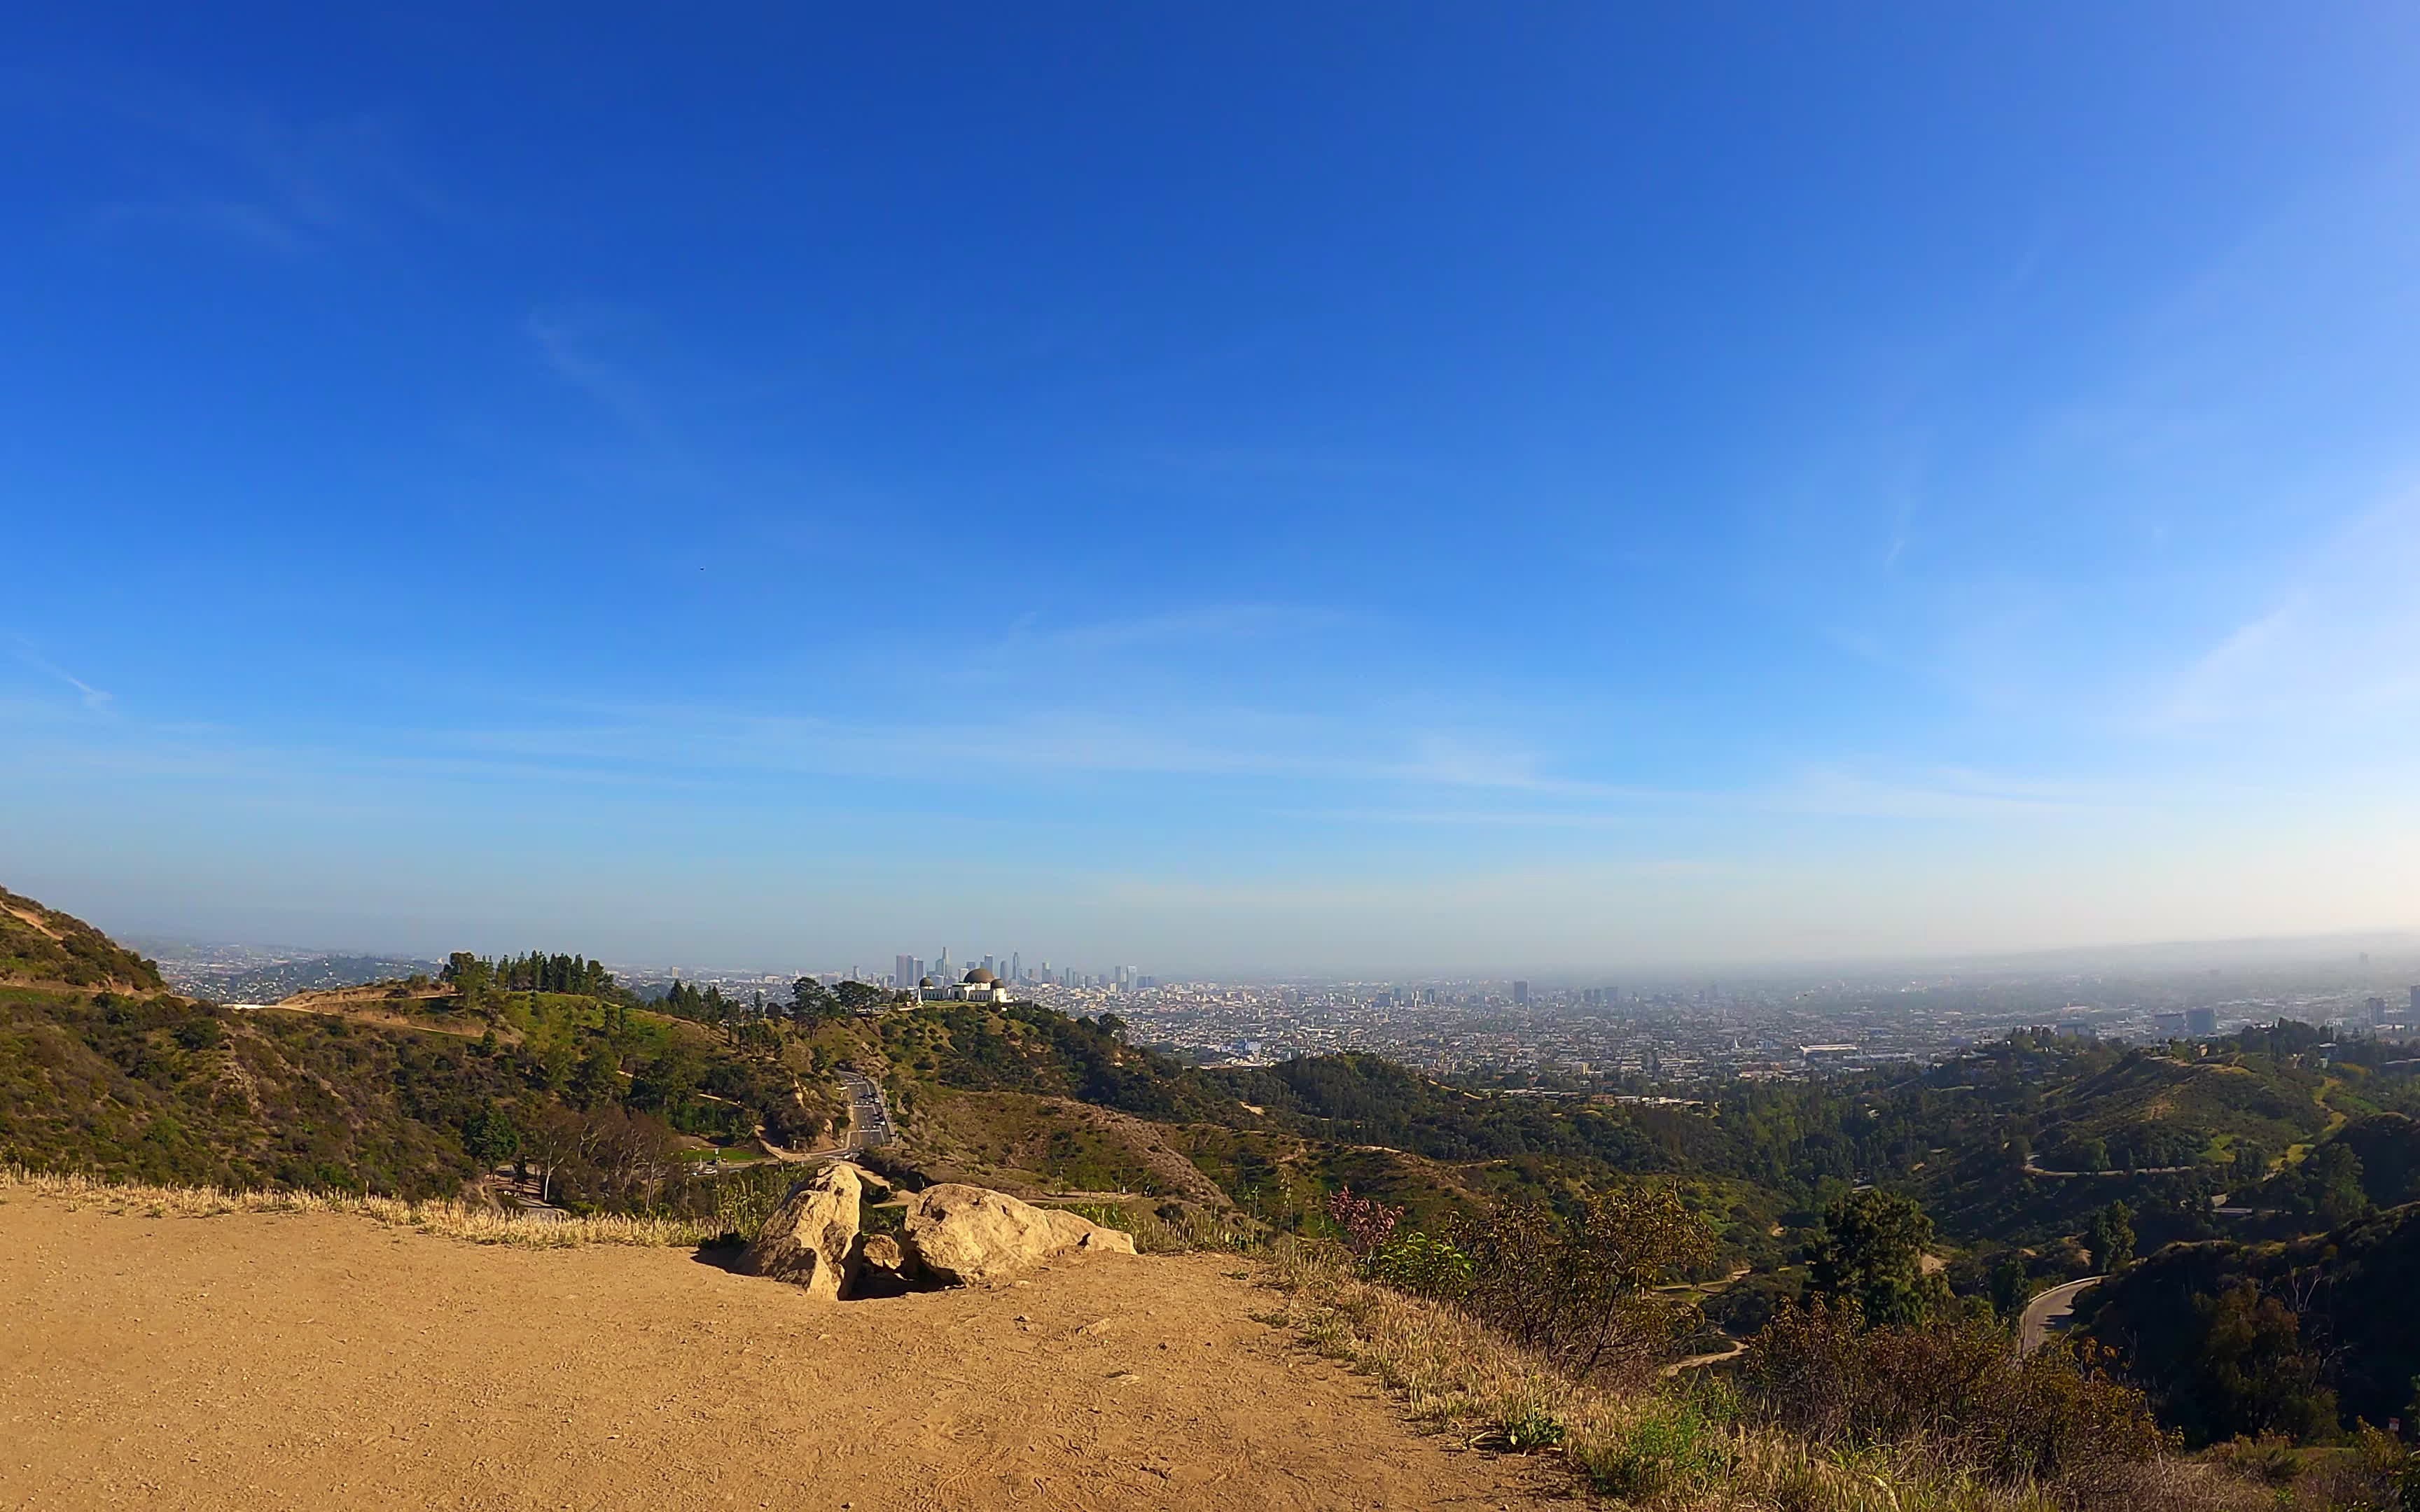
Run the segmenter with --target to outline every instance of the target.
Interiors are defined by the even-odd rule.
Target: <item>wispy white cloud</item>
[[[522,328],[549,370],[647,440],[659,442],[667,439],[667,429],[658,404],[644,384],[626,367],[597,355],[593,346],[595,318],[566,312],[535,312],[525,318]]]
[[[1537,790],[1552,785],[1510,759],[1492,765],[1440,756],[1454,746],[1443,738],[1357,728],[1351,720],[1228,707],[1127,716],[1082,708],[1015,715],[975,710],[963,721],[898,721],[776,714],[712,706],[644,704],[568,709],[562,723],[433,733],[432,738],[458,747],[542,757],[711,770],[812,773],[916,781],[986,781],[1119,774],[1183,778],[1247,777]]]
[[[1958,770],[1892,778],[1842,770],[1817,770],[1777,782],[1722,788],[1683,789],[1577,782],[1482,781],[1474,787],[1516,793],[1519,806],[1472,807],[1410,806],[1330,807],[1289,811],[1292,816],[1342,823],[1528,829],[1626,829],[1652,820],[1790,816],[1849,820],[1993,822],[2156,808],[2151,795],[2117,786],[2032,780]]]
[[[1322,607],[1248,602],[1199,606],[1138,617],[1054,626],[1032,614],[1016,620],[1000,644],[1005,650],[1038,648],[1091,653],[1276,640],[1368,623],[1368,616]]]
[[[14,658],[23,664],[74,689],[85,708],[97,712],[107,712],[114,704],[114,695],[96,687],[40,655],[30,641],[22,637],[16,637],[11,649]]]
[[[1363,807],[1272,810],[1271,818],[1327,824],[1419,826],[1447,828],[1496,828],[1554,830],[1589,830],[1636,828],[1640,817],[1635,812],[1605,813],[1560,808],[1482,809],[1460,808]]]
[[[93,222],[104,229],[155,227],[237,245],[283,257],[298,256],[315,244],[307,227],[294,217],[264,205],[238,200],[196,195],[112,202],[97,207]]]
[[[1999,820],[2143,806],[2144,795],[2112,788],[2024,779],[1964,771],[1941,772],[1916,779],[1891,779],[1838,770],[1823,770],[1743,796],[1746,806],[1776,811],[1840,818],[1896,820]]]
[[[143,158],[147,173],[108,187],[90,209],[91,224],[103,231],[162,230],[286,259],[304,255],[345,242],[376,241],[402,224],[456,219],[459,209],[411,164],[398,123],[383,115],[360,111],[304,119],[249,101],[204,96],[157,81],[85,78],[23,83],[11,92],[17,103],[61,114],[105,116],[145,134],[154,148]]]
[[[1280,482],[1319,485],[1402,481],[1418,475],[1418,469],[1391,457],[1297,446],[1276,447],[1232,444],[1203,444],[1149,447],[1134,454],[1131,460],[1140,471],[1155,475],[1186,474],[1220,482]]]
[[[2420,710],[2420,493],[2414,491],[2357,518],[2292,566],[2268,604],[2196,659],[2155,712],[2155,721],[2175,726],[2213,726],[2289,718],[2331,727]]]

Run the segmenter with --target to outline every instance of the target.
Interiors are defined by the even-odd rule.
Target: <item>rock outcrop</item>
[[[864,1183],[857,1167],[836,1161],[795,1187],[768,1219],[741,1259],[741,1271],[796,1285],[825,1300],[837,1300],[847,1287],[856,1252]]]
[[[949,1182],[927,1189],[910,1197],[900,1242],[910,1270],[943,1285],[977,1285],[1006,1279],[1059,1255],[1074,1252],[1134,1254],[1131,1236],[1094,1224],[1071,1212],[1038,1208],[999,1192]]]
[[[886,1233],[867,1233],[859,1235],[857,1262],[850,1275],[848,1298],[897,1297],[916,1288],[908,1273],[906,1253],[895,1236]]]
[[[899,1274],[906,1271],[906,1256],[895,1236],[876,1233],[861,1237],[861,1260],[865,1266]]]
[[[824,1300],[897,1295],[920,1286],[979,1285],[1006,1279],[1055,1257],[1075,1253],[1136,1253],[1131,1237],[1065,1211],[1036,1207],[996,1191],[962,1184],[939,1184],[909,1197],[902,1234],[861,1233],[862,1205],[869,1192],[888,1196],[891,1183],[855,1165],[835,1161],[795,1187],[773,1212],[740,1259],[740,1271],[793,1284]]]

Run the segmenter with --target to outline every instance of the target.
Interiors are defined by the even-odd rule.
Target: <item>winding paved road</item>
[[[2082,1291],[2098,1284],[2104,1277],[2091,1276],[2049,1288],[2033,1298],[2022,1314],[2019,1326],[2019,1352],[2021,1356],[2029,1355],[2042,1346],[2054,1329],[2063,1327],[2071,1315],[2075,1300]]]
[[[2027,1160],[2023,1168],[2026,1174],[2040,1178],[2062,1180],[2086,1179],[2105,1179],[2119,1180],[2140,1176],[2190,1173],[2201,1168],[2194,1165],[2140,1166],[2132,1169],[2062,1170],[2043,1168]]]

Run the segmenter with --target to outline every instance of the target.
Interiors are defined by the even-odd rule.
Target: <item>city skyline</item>
[[[31,17],[0,85],[15,234],[0,244],[11,596],[0,619],[0,850],[10,884],[129,931],[421,949],[560,942],[635,959],[884,961],[945,919],[954,933],[1185,972],[1588,971],[2398,930],[2420,926],[2420,579],[2418,120],[2408,104],[2420,14],[2232,8],[2181,46],[2172,14],[1809,10],[1747,22],[1554,5],[1505,15],[1129,11],[1078,27],[987,11],[675,19],[619,29],[490,10]]]

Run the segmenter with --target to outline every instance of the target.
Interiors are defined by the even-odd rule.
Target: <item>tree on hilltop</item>
[[[869,983],[851,980],[839,983],[835,993],[837,1008],[843,1012],[855,1012],[876,1005],[890,997],[888,991]]]
[[[811,1023],[834,1016],[839,1011],[839,1005],[831,993],[815,978],[807,975],[794,981],[790,1012],[793,1017],[801,1022]]]

